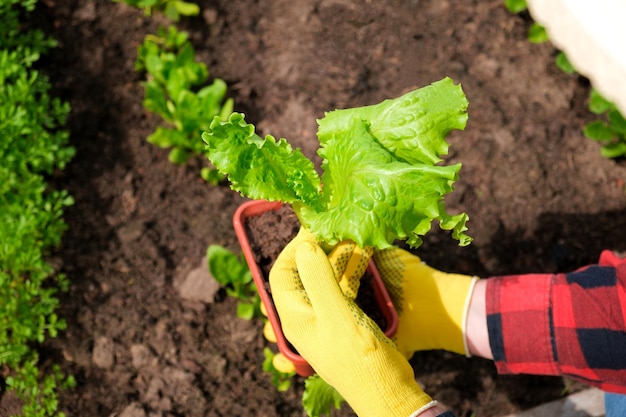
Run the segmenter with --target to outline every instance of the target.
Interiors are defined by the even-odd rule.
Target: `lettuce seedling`
[[[313,163],[284,139],[277,140],[271,135],[262,138],[256,134],[253,125],[246,123],[243,114],[233,113],[227,122],[215,116],[210,126],[211,130],[201,135],[207,145],[207,156],[220,172],[227,175],[232,189],[249,198],[290,203],[301,222],[320,239],[331,245],[345,239],[351,239],[361,246],[371,246],[381,249],[391,246],[396,240],[405,240],[412,248],[421,245],[421,237],[429,231],[433,220],[437,220],[442,229],[450,230],[461,246],[469,244],[471,238],[465,234],[467,214],[449,215],[444,208],[443,196],[452,190],[462,164],[438,165],[449,148],[445,138],[452,129],[464,129],[467,121],[467,101],[460,85],[455,85],[449,77],[430,85],[375,105],[329,112],[318,123],[318,136],[321,146],[318,152],[321,157],[323,174],[320,179]]]
[[[159,114],[168,126],[160,126],[147,138],[148,142],[162,148],[171,148],[168,159],[176,164],[185,164],[193,155],[203,155],[205,146],[200,139],[201,133],[209,127],[210,120],[216,115],[226,120],[234,108],[232,98],[226,99],[227,85],[223,80],[216,78],[208,85],[208,70],[205,64],[197,61],[194,49],[188,39],[188,32],[179,31],[175,26],[170,26],[166,29],[160,26],[157,35],[146,35],[143,44],[138,47],[138,57],[135,63],[135,70],[147,73],[147,80],[142,83],[145,91],[144,106],[148,111]],[[204,167],[201,172],[202,178],[211,183],[217,184],[222,178],[213,167]]]
[[[155,11],[161,12],[167,18],[175,22],[178,22],[182,16],[197,16],[200,12],[200,7],[194,3],[181,0],[114,0],[114,2],[123,2],[129,5],[143,10],[146,16],[152,16]]]
[[[343,402],[345,401],[336,389],[327,383],[318,375],[314,375],[307,378],[305,382],[305,388],[303,394],[302,401],[305,411],[309,417],[313,417],[330,416],[332,408],[339,410]]]
[[[207,249],[207,265],[212,277],[219,283],[221,287],[225,288],[227,295],[238,299],[237,312],[237,316],[244,319],[249,320],[255,317],[263,317],[260,308],[260,298],[253,281],[252,275],[245,261],[226,248],[216,244],[212,244]]]
[[[465,129],[468,103],[460,86],[447,77],[430,85],[375,105],[329,112],[320,120],[317,135],[321,146],[318,153],[322,158],[323,176],[318,176],[313,163],[284,139],[277,140],[271,135],[262,138],[256,134],[254,126],[245,122],[243,114],[233,113],[227,122],[215,117],[203,138],[207,145],[207,156],[220,172],[227,175],[232,189],[251,199],[261,199],[291,204],[301,223],[320,239],[331,245],[349,238],[362,247],[371,246],[381,249],[391,246],[397,240],[403,240],[413,247],[421,245],[421,237],[430,230],[432,221],[438,221],[442,229],[449,230],[462,247],[472,240],[465,233],[468,214],[448,215],[442,197],[452,191],[461,165],[439,165],[449,146],[445,138],[452,129]]]
[[[294,372],[283,372],[276,368],[273,363],[274,358],[275,354],[269,347],[265,347],[263,351],[264,359],[262,367],[264,371],[270,375],[270,381],[276,388],[279,392],[283,392],[288,390],[291,386],[291,380],[297,374]]]

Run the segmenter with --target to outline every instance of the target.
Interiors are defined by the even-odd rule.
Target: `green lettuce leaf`
[[[210,126],[211,131],[203,133],[202,138],[207,144],[207,156],[220,172],[228,176],[232,189],[251,199],[262,199],[270,201],[280,201],[296,205],[303,204],[316,205],[319,198],[320,180],[313,163],[297,149],[293,149],[285,139],[276,140],[269,134],[264,139],[255,134],[254,126],[245,122],[243,114],[233,112],[227,121],[223,121],[216,115]]]
[[[318,375],[309,376],[305,381],[305,386],[302,398],[303,407],[309,417],[315,417],[330,416],[332,407],[338,410],[341,408],[341,404],[345,401],[338,391],[327,383]]]
[[[367,122],[372,135],[377,140],[398,159],[411,163],[435,164],[442,161],[440,156],[447,154],[449,146],[445,138],[452,129],[464,130],[468,118],[467,111],[468,103],[460,85],[455,85],[450,78],[445,78],[428,86],[413,91],[394,99],[388,99],[378,104],[358,108],[337,110],[326,113],[324,118],[318,121],[318,137],[322,146],[333,137],[349,138],[354,118]]]
[[[420,246],[420,236],[429,232],[432,220],[440,220],[447,216],[440,203],[442,196],[452,190],[452,182],[456,180],[460,164],[449,166],[435,166],[427,164],[411,164],[397,159],[370,134],[364,122],[355,118],[349,141],[340,139],[328,141],[320,151],[323,158],[323,210],[306,207],[300,208],[300,219],[320,238],[331,245],[348,237],[362,246],[389,247],[396,239],[405,240],[412,246]],[[448,226],[456,229],[456,223]]]
[[[221,122],[216,118],[211,125],[211,132],[202,135],[208,146],[209,158],[221,172],[228,175],[232,188],[253,199],[277,200],[292,204],[302,224],[307,227],[320,239],[331,245],[350,238],[361,246],[389,247],[397,240],[405,240],[412,247],[421,245],[421,237],[429,231],[434,220],[444,229],[452,231],[452,235],[462,246],[470,243],[471,238],[465,234],[468,217],[465,213],[448,215],[442,197],[453,190],[461,165],[438,165],[448,150],[447,135],[452,129],[464,129],[467,119],[467,101],[460,86],[447,78],[428,86],[372,106],[328,112],[319,122],[318,136],[321,146],[318,152],[322,159],[322,186],[311,162],[298,151],[291,148],[283,138],[277,142],[270,136],[262,139],[254,133],[254,128],[245,122],[242,114],[233,114],[228,122]]]

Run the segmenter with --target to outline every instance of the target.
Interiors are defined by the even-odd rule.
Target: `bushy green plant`
[[[197,4],[180,0],[113,0],[116,2],[123,2],[129,5],[143,10],[145,15],[149,16],[156,12],[161,12],[164,16],[173,21],[179,21],[181,16],[197,16],[201,10]]]
[[[0,0],[0,139],[0,251],[0,361],[9,371],[5,382],[23,401],[23,416],[55,416],[57,405],[57,388],[72,385],[72,379],[64,377],[56,365],[45,375],[40,372],[36,347],[48,337],[54,337],[66,324],[54,314],[59,302],[55,295],[58,290],[67,288],[67,279],[61,274],[56,274],[46,257],[50,250],[59,245],[66,226],[62,217],[63,209],[74,202],[65,191],[50,190],[45,177],[57,169],[62,169],[74,154],[74,149],[68,146],[68,132],[60,129],[64,124],[70,105],[49,96],[50,83],[45,76],[31,67],[54,43],[39,31],[21,32],[19,17],[34,7],[35,1]]]
[[[135,65],[136,71],[146,71],[148,78],[143,84],[145,92],[144,106],[148,111],[158,114],[169,125],[159,127],[146,139],[151,143],[162,148],[171,148],[169,159],[176,164],[183,164],[193,155],[206,155],[205,145],[201,138],[202,132],[207,130],[214,115],[226,120],[233,111],[233,99],[225,99],[227,87],[223,80],[217,79],[207,85],[208,70],[205,64],[196,61],[195,52],[186,32],[180,32],[173,25],[167,29],[160,27],[157,35],[147,35],[143,43],[138,49],[138,57]],[[213,183],[219,182],[222,178],[215,168],[205,167],[200,174],[206,180]]]

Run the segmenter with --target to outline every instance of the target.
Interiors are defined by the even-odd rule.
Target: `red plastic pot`
[[[304,358],[294,351],[283,334],[279,318],[270,294],[266,290],[266,280],[259,266],[256,262],[245,225],[248,218],[261,215],[267,211],[278,210],[283,204],[279,202],[270,202],[259,200],[253,200],[242,204],[237,210],[233,219],[234,228],[261,299],[267,311],[268,317],[276,336],[278,348],[294,365],[297,373],[302,376],[311,376],[314,371]],[[386,321],[385,335],[392,338],[397,331],[398,317],[395,309],[374,262],[371,260],[367,270],[372,274],[374,291],[377,304]]]

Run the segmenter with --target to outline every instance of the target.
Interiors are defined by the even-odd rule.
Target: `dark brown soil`
[[[289,205],[286,204],[275,210],[270,210],[262,214],[247,218],[245,222],[245,227],[250,239],[250,244],[254,254],[255,259],[265,278],[268,279],[270,271],[276,259],[282,250],[297,234],[300,227],[300,223],[296,215]]]
[[[374,103],[448,76],[462,84],[470,102],[470,119],[466,131],[452,133],[449,162],[462,162],[461,179],[447,203],[451,210],[468,212],[473,245],[459,249],[446,233],[432,232],[418,252],[428,263],[441,269],[484,276],[510,273],[571,270],[596,260],[602,248],[626,250],[626,164],[600,157],[598,144],[583,138],[582,125],[593,118],[585,106],[590,85],[582,78],[560,72],[553,63],[556,52],[550,44],[534,45],[525,40],[530,18],[508,14],[500,0],[385,0],[202,0],[200,17],[182,20],[177,26],[189,32],[199,58],[208,65],[212,76],[226,80],[237,109],[263,133],[286,138],[313,159],[317,149],[315,120],[325,111]],[[213,302],[199,302],[181,296],[181,285],[202,263],[209,243],[240,251],[230,220],[243,199],[225,186],[209,186],[199,178],[200,160],[178,168],[167,161],[167,151],[158,149],[144,140],[161,122],[142,108],[142,76],[133,70],[137,46],[165,20],[109,0],[44,0],[35,14],[46,32],[58,40],[60,46],[42,61],[43,69],[50,75],[56,95],[70,102],[73,112],[68,124],[77,155],[66,171],[51,179],[56,186],[69,190],[77,203],[67,211],[68,233],[52,261],[73,281],[58,313],[68,321],[68,329],[43,347],[45,363],[55,361],[77,378],[78,387],[61,395],[60,408],[70,416],[301,416],[301,378],[286,392],[278,393],[261,368],[264,343],[260,321],[244,321],[235,316],[236,302],[219,292]],[[462,416],[500,416],[559,397],[570,382],[558,377],[498,376],[490,362],[441,352],[423,352],[412,359],[417,378],[431,394]],[[352,415],[347,407],[335,415]]]

